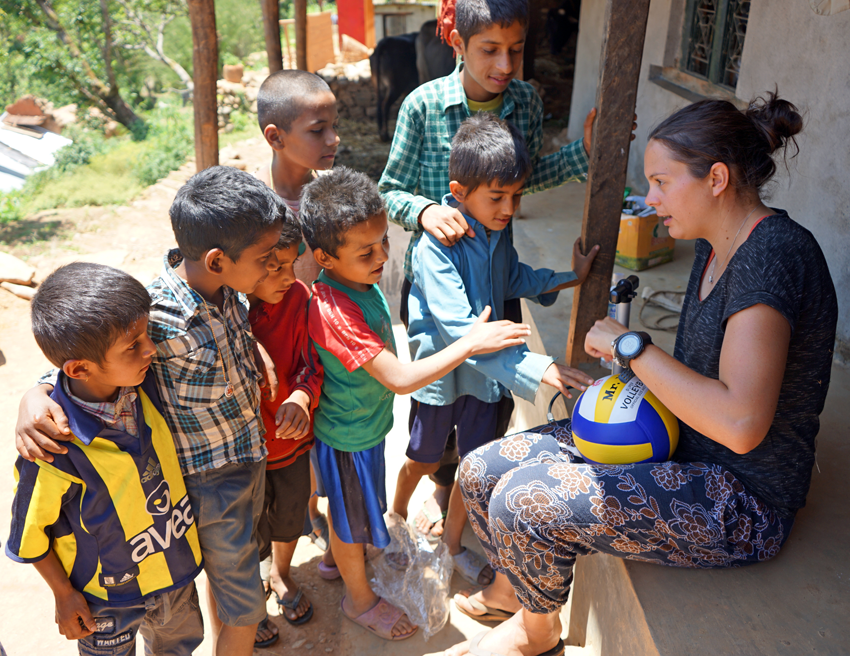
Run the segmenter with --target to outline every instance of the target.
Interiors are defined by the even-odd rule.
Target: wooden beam
[[[264,28],[264,34],[268,61],[269,73],[272,74],[283,69],[280,30],[280,16],[278,0],[260,0],[261,4]]]
[[[307,0],[294,0],[295,37],[296,45],[296,67],[300,70],[307,70]]]
[[[587,280],[575,290],[567,344],[566,358],[571,367],[586,366],[595,361],[584,352],[584,337],[595,321],[606,316],[609,290],[616,250],[632,127],[650,0],[607,0],[600,77],[596,100],[597,116],[594,127],[582,228],[582,251],[586,253],[595,244],[602,246]]]
[[[199,171],[219,164],[216,83],[218,76],[218,55],[214,0],[188,0],[188,5],[192,29],[193,49],[193,76],[194,86],[193,95],[196,166]]]

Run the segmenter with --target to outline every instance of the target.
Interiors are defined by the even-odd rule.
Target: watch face
[[[639,336],[632,334],[627,334],[617,343],[617,349],[624,357],[631,357],[640,350],[641,344],[641,340]]]

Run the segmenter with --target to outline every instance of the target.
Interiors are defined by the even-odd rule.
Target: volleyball
[[[575,446],[586,461],[598,464],[626,464],[646,462],[660,462],[669,460],[677,446],[679,433],[678,420],[637,377],[633,377],[624,384],[617,375],[599,379],[577,398],[572,418],[572,431]]]

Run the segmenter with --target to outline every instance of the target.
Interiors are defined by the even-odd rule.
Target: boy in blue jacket
[[[464,121],[453,140],[449,168],[451,194],[443,198],[443,204],[461,211],[476,237],[465,236],[449,248],[427,233],[414,248],[412,264],[414,280],[410,295],[408,335],[412,358],[417,361],[445,348],[467,332],[485,306],[491,306],[494,319],[502,319],[506,300],[527,298],[546,306],[553,305],[560,290],[582,284],[600,247],[595,246],[586,257],[581,253],[578,239],[573,250],[574,271],[559,273],[546,269],[535,270],[519,262],[516,251],[504,232],[517,208],[532,165],[524,140],[515,126],[484,111]],[[554,358],[533,353],[524,345],[469,359],[447,375],[413,393],[417,405],[406,462],[400,473],[393,508],[405,509],[420,477],[437,471],[449,435],[456,427],[459,456],[495,439],[498,401],[511,392],[533,403],[539,385],[546,382],[568,396],[566,386],[582,389],[593,380],[582,372],[554,363]],[[460,494],[452,494],[443,537],[453,557],[456,570],[474,585],[487,562],[459,544],[466,518]]]

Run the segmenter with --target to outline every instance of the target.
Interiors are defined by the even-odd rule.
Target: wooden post
[[[584,337],[595,321],[606,316],[608,295],[615,257],[635,105],[650,0],[607,0],[605,17],[600,78],[596,101],[597,115],[594,127],[582,228],[582,251],[586,253],[595,244],[602,246],[587,280],[575,290],[566,353],[567,362],[575,368],[595,361],[584,352]]]
[[[197,172],[219,164],[216,82],[218,77],[218,55],[214,0],[188,0],[193,42],[193,78],[194,84],[193,97],[195,132],[195,150]]]
[[[284,40],[286,44],[286,50],[287,56],[286,63],[288,69],[292,69],[294,62],[290,40],[289,27],[290,25],[294,25],[294,19],[280,19],[280,24],[283,29]]]
[[[295,39],[296,41],[296,67],[300,70],[307,70],[307,0],[294,0]]]
[[[280,33],[280,16],[278,0],[261,0],[265,42],[270,75],[282,69],[282,55]]]

